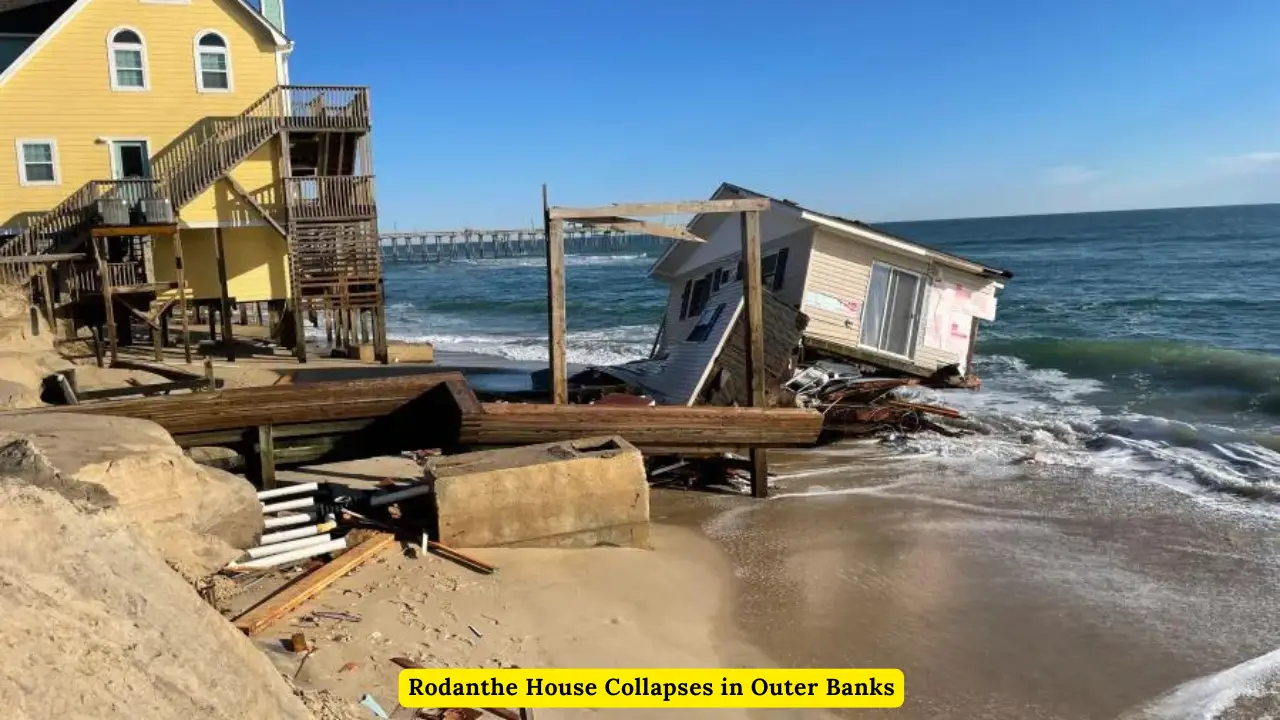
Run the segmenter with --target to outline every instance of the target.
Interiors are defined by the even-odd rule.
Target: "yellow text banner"
[[[400,672],[398,687],[400,705],[410,708],[489,707],[562,708],[894,708],[902,706],[905,691],[903,671],[895,669],[412,669]]]

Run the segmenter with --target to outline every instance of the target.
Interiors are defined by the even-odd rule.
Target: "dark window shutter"
[[[690,299],[692,282],[691,280],[685,282],[681,302],[680,319],[682,320],[687,317]]]
[[[773,280],[773,285],[772,289],[776,291],[782,288],[785,276],[786,264],[789,251],[789,248],[783,248],[778,252]]]
[[[740,260],[737,265],[736,278],[737,281],[741,281],[743,277],[744,273],[744,262]]]

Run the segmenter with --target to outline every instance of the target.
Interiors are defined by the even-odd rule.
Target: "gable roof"
[[[0,73],[0,86],[2,86],[28,63],[41,49],[79,14],[92,0],[75,0],[18,58]],[[233,4],[241,8],[253,22],[254,26],[278,48],[290,48],[293,42],[271,24],[248,0],[233,0]],[[11,0],[14,9],[33,4],[37,4],[48,0]],[[5,9],[4,0],[0,0],[0,13]]]
[[[723,182],[712,195],[710,199],[747,198],[763,198],[771,201],[770,212],[779,211],[793,213],[801,219],[826,228],[846,237],[882,245],[907,254],[923,255],[938,262],[967,272],[992,278],[1013,278],[1012,272],[992,267],[918,243],[857,220],[812,210],[790,200],[772,197],[731,183]],[[694,243],[672,242],[650,269],[650,275],[672,275],[697,247]],[[723,214],[704,214],[693,217],[687,228],[696,234],[698,228],[708,233],[716,221],[724,218]]]

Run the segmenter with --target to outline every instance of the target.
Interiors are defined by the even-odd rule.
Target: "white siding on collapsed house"
[[[779,299],[795,307],[800,305],[805,283],[805,275],[811,251],[813,228],[803,228],[797,232],[762,243],[762,257],[786,248],[788,252],[781,288],[774,294]],[[697,323],[697,317],[680,318],[684,288],[687,282],[697,280],[715,272],[716,268],[725,268],[735,272],[741,252],[734,251],[714,262],[703,265],[680,277],[671,284],[664,318],[665,324],[661,350],[669,350],[671,342],[683,340]],[[721,287],[718,293],[727,292],[741,297],[742,287],[740,282],[735,281]]]
[[[805,299],[800,309],[811,319],[805,335],[868,352],[876,352],[859,346],[861,310],[866,300],[872,264],[879,262],[924,275],[927,282],[960,283],[975,292],[994,296],[996,285],[991,279],[932,263],[925,257],[902,254],[820,228],[815,237],[805,289]],[[915,356],[911,362],[928,371],[950,364],[965,362],[967,353],[963,355],[928,346],[922,341],[932,319],[924,310],[918,324]],[[818,294],[833,298],[848,306],[843,312],[837,312],[814,305]]]
[[[730,255],[738,255],[741,247],[741,216],[737,212],[713,216],[716,221],[713,228],[705,235],[706,242],[688,245],[692,251],[681,248],[687,256],[671,274],[682,277],[704,266],[718,261]],[[798,212],[784,205],[775,204],[774,209],[760,213],[761,241],[766,244],[773,240],[811,229],[812,225],[801,218]]]

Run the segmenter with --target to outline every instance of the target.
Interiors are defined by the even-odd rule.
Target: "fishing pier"
[[[389,264],[419,264],[464,260],[530,257],[545,257],[547,249],[545,229],[510,229],[500,230],[460,229],[379,233],[380,247],[383,262]],[[571,255],[645,254],[660,251],[670,241],[653,235],[596,228],[587,226],[574,226],[565,229],[564,253]]]

